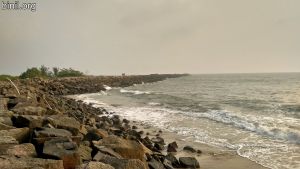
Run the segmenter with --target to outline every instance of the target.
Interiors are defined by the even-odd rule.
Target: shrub
[[[33,68],[29,68],[24,72],[20,75],[21,80],[22,79],[31,78],[38,77],[42,77],[44,76],[40,70],[38,68],[34,67]]]
[[[56,77],[70,77],[83,76],[84,74],[82,72],[75,70],[71,68],[67,69],[62,69],[58,70]]]
[[[4,75],[0,75],[0,81],[4,81],[8,79],[7,78],[11,79],[12,80],[18,79],[18,76]]]
[[[35,67],[31,68],[29,68],[24,72],[20,75],[20,77],[21,79],[39,77],[43,78],[60,77],[74,77],[81,76],[85,75],[81,72],[73,69],[72,68],[66,69],[65,68],[61,69],[57,67],[52,68],[52,71],[47,67],[43,65],[39,68]]]

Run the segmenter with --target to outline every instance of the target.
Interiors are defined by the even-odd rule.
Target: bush
[[[11,79],[12,80],[18,79],[18,76],[4,75],[0,75],[0,81],[4,81],[8,79],[7,78]]]
[[[20,75],[21,80],[22,79],[31,78],[38,77],[42,77],[44,76],[40,70],[38,68],[34,67],[33,68],[29,68],[24,72]]]
[[[59,72],[55,73],[56,75],[56,77],[72,77],[83,76],[84,74],[82,72],[75,70],[71,68],[67,69],[61,69],[57,71]]]
[[[65,68],[61,69],[57,67],[52,68],[52,71],[47,67],[43,65],[39,68],[33,67],[34,68],[29,68],[24,72],[20,75],[20,77],[21,79],[30,78],[40,77],[41,78],[61,77],[74,77],[81,76],[85,75],[81,72],[73,69],[72,68],[66,69]]]

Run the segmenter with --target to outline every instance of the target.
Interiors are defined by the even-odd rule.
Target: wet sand
[[[149,133],[148,137],[150,138],[155,137],[158,133],[165,141],[166,145],[171,142],[176,141],[178,145],[177,151],[174,155],[178,158],[178,157],[191,156],[196,158],[199,162],[202,169],[266,169],[266,168],[246,158],[240,156],[234,151],[217,147],[215,147],[205,144],[193,142],[192,140],[185,141],[183,136],[180,136],[175,133],[165,131],[162,129],[155,128],[155,127],[144,124],[143,123],[134,121],[132,124],[138,127],[138,131],[140,130],[144,131],[144,136],[146,136],[146,133]],[[197,150],[201,150],[202,152],[201,154],[193,153],[183,150],[183,147],[188,145]],[[166,149],[162,152],[167,155]],[[163,130],[161,134],[159,130]]]

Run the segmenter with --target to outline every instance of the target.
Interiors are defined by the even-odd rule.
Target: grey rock
[[[193,157],[180,157],[179,160],[180,164],[184,167],[189,168],[200,168],[200,165],[198,161]]]

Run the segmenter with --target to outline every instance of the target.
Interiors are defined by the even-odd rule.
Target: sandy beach
[[[192,156],[196,158],[199,162],[202,169],[221,169],[219,168],[226,169],[266,169],[266,168],[246,158],[240,156],[234,151],[217,147],[213,147],[209,145],[205,144],[197,143],[193,142],[193,140],[187,140],[183,137],[179,136],[175,133],[165,131],[159,132],[161,129],[156,128],[152,126],[146,125],[140,122],[135,121],[130,123],[133,125],[138,126],[138,130],[144,131],[144,136],[147,136],[146,133],[149,133],[149,138],[150,136],[154,137],[158,134],[163,138],[164,138],[166,143],[170,143],[174,141],[178,144],[178,152],[173,154],[177,157]],[[197,150],[201,150],[202,152],[201,154],[189,152],[190,151],[183,150],[183,146],[191,146]],[[165,148],[164,154],[168,154],[167,153]]]

